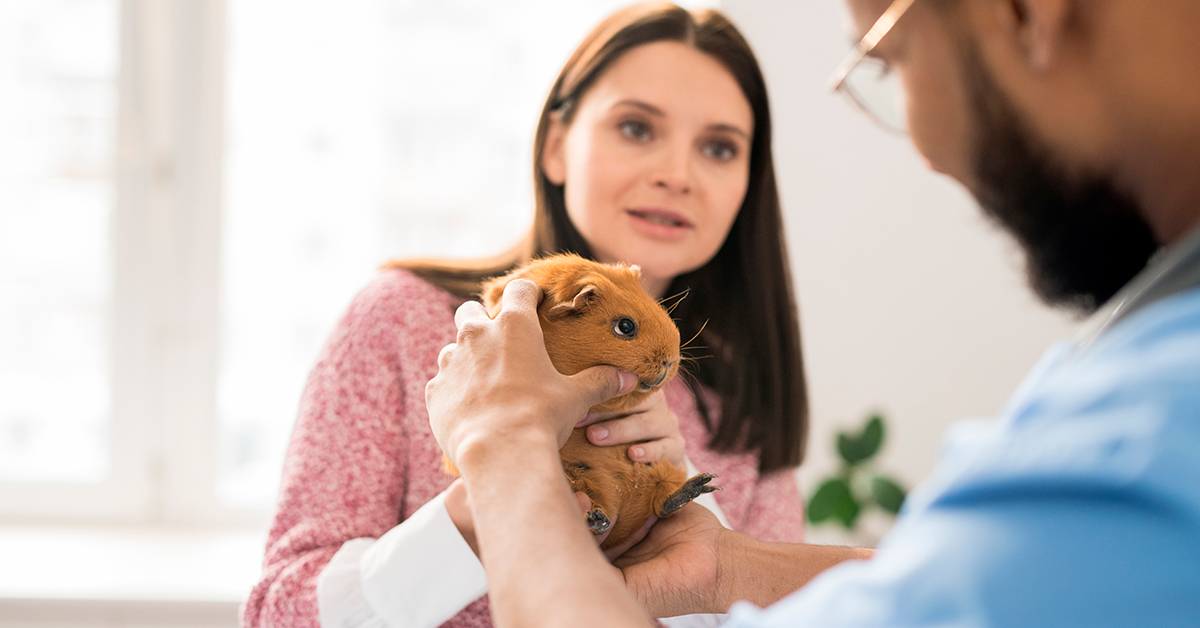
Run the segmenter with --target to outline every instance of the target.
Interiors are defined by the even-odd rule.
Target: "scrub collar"
[[[1160,249],[1151,259],[1145,268],[1112,297],[1096,312],[1086,320],[1075,338],[1079,352],[1085,349],[1115,324],[1148,305],[1159,300],[1200,285],[1200,227],[1196,227],[1185,238],[1171,246]]]

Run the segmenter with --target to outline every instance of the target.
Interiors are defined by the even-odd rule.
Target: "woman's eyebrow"
[[[640,109],[652,115],[659,117],[665,117],[666,115],[664,111],[653,105],[643,101],[632,99],[625,99],[613,104],[614,108],[620,106],[628,106]],[[710,131],[726,132],[742,136],[747,140],[751,139],[749,133],[735,125],[724,123],[718,123],[707,126]]]
[[[653,115],[661,117],[665,117],[666,113],[659,108],[643,101],[632,99],[627,99],[617,102],[613,107],[622,106],[629,106],[643,110]]]
[[[714,124],[707,127],[709,130],[721,132],[726,132],[741,136],[748,141],[751,139],[750,135],[742,129],[736,126],[729,124]]]

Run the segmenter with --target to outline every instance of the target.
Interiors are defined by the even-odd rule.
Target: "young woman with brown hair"
[[[487,279],[541,254],[569,251],[604,262],[626,262],[641,265],[645,288],[659,298],[683,295],[673,311],[683,338],[696,337],[706,356],[630,416],[595,416],[587,435],[596,444],[638,443],[629,453],[637,461],[668,459],[718,474],[724,490],[701,501],[733,528],[764,540],[797,542],[803,535],[802,503],[793,471],[801,461],[808,421],[798,326],[782,237],[783,229],[770,146],[771,126],[765,86],[755,57],[737,30],[719,13],[650,2],[618,11],[598,25],[572,55],[550,92],[537,129],[534,168],[537,207],[533,229],[526,241],[499,258],[473,262],[395,261],[353,301],[310,376],[287,457],[278,512],[269,537],[263,577],[242,612],[245,626],[290,625],[490,626],[484,573],[476,557],[469,503],[462,484],[444,475],[424,405],[424,386],[437,372],[437,353],[456,338],[453,311]]]

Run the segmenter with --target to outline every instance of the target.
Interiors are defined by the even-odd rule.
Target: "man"
[[[495,617],[507,626],[646,625],[650,616],[723,611],[739,599],[770,608],[734,605],[730,626],[1200,626],[1200,79],[1200,1],[1172,0],[846,0],[864,40],[836,78],[868,113],[907,130],[932,167],[961,181],[1024,248],[1032,286],[1046,302],[1095,311],[1079,339],[1054,347],[1022,385],[997,423],[953,430],[933,477],[911,495],[895,528],[872,558],[867,550],[762,543],[721,528],[697,506],[659,523],[612,568],[596,550],[559,468],[557,449],[587,407],[633,387],[631,379],[604,366],[567,378],[555,373],[544,353],[534,311],[539,294],[533,284],[514,282],[505,294],[504,312],[494,322],[469,304],[458,312],[459,343],[446,348],[427,393],[432,427],[467,482]],[[907,115],[885,109],[889,76],[901,81]]]

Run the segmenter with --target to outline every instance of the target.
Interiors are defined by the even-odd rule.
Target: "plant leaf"
[[[865,455],[865,459],[870,458],[877,454],[881,447],[884,437],[884,426],[882,417],[879,415],[873,415],[868,421],[860,438]]]
[[[872,415],[859,434],[852,434],[845,432],[839,432],[837,440],[838,453],[845,462],[850,465],[855,465],[867,460],[877,454],[882,444],[884,436],[884,428],[882,416]]]
[[[870,479],[870,489],[875,503],[885,510],[894,514],[898,513],[906,497],[906,492],[895,480],[882,476],[877,476]]]
[[[807,506],[807,512],[808,520],[812,523],[819,523],[835,516],[841,518],[839,514],[845,507],[844,502],[854,502],[849,486],[841,478],[836,478],[825,481],[812,496]]]
[[[857,519],[861,509],[860,503],[849,495],[847,499],[839,503],[835,516],[847,530],[853,530],[856,524]]]
[[[839,432],[837,439],[837,451],[844,462],[849,465],[856,465],[864,459],[861,453],[861,447],[857,438],[845,432]]]

